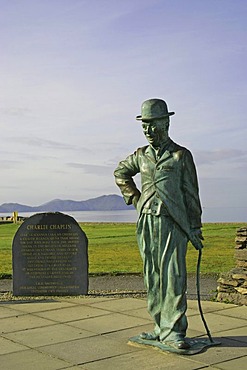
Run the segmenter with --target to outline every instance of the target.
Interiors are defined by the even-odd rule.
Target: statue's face
[[[149,122],[142,121],[142,126],[144,134],[150,145],[154,146],[155,147],[159,147],[167,140],[168,136],[168,121],[165,119],[156,119],[158,120],[153,120]]]

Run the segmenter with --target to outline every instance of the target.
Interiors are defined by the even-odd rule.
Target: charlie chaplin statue
[[[201,219],[201,207],[199,197],[197,175],[192,155],[188,149],[177,144],[171,140],[168,133],[169,129],[170,117],[175,113],[168,111],[166,102],[160,99],[149,99],[142,104],[141,115],[136,116],[136,120],[141,121],[144,134],[149,144],[138,149],[124,160],[120,162],[114,173],[116,182],[122,193],[125,201],[128,205],[133,204],[138,211],[137,234],[137,239],[143,263],[145,285],[147,289],[148,303],[148,310],[154,321],[154,328],[152,332],[145,332],[140,334],[139,338],[146,340],[156,341],[180,350],[188,349],[190,345],[186,338],[187,323],[186,312],[187,307],[186,292],[187,279],[186,274],[186,256],[187,244],[189,239],[197,250],[202,248]],[[141,174],[141,192],[137,187],[132,177],[139,173]]]

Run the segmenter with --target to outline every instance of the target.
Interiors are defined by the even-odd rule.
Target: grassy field
[[[110,273],[142,273],[142,263],[136,241],[135,232],[135,224],[117,223],[81,223],[80,225],[88,237],[89,243],[89,271],[91,274]],[[203,225],[204,245],[201,268],[203,274],[219,273],[228,271],[235,266],[234,255],[234,242],[237,228],[247,226],[243,223],[208,223]],[[10,277],[12,273],[11,256],[12,241],[15,233],[18,229],[18,225],[12,224],[0,224],[0,278],[6,277]],[[187,256],[187,267],[188,273],[194,273],[196,270],[198,252],[189,244]]]

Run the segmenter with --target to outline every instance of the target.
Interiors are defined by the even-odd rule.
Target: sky
[[[114,182],[113,172],[119,161],[146,143],[140,123],[134,119],[141,111],[141,103],[148,98],[160,98],[166,100],[170,111],[175,111],[175,115],[171,117],[170,136],[176,142],[188,148],[192,153],[196,164],[199,181],[201,202],[204,209],[216,207],[225,208],[247,207],[247,149],[246,145],[247,129],[245,118],[247,89],[246,78],[246,58],[247,4],[246,0],[93,0],[0,0],[0,87],[0,128],[1,132],[0,159],[0,204],[14,202],[29,205],[39,205],[54,199],[85,200],[103,195],[120,193]]]

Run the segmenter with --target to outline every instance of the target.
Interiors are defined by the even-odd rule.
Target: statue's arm
[[[203,246],[201,240],[203,239],[201,229],[202,225],[201,218],[202,210],[199,195],[199,189],[196,169],[192,155],[189,151],[185,151],[184,160],[183,164],[184,168],[183,183],[183,187],[184,199],[187,211],[190,227],[190,239],[192,243],[196,249],[201,249]]]
[[[133,204],[136,208],[136,206],[141,194],[136,185],[133,178],[136,174],[140,172],[138,161],[138,156],[137,152],[135,152],[119,163],[118,167],[114,170],[115,181],[120,190],[127,205]]]

